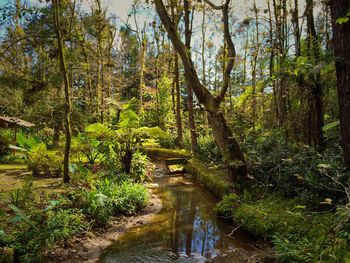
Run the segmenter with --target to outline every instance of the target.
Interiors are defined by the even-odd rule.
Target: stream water
[[[163,208],[150,223],[134,228],[123,236],[109,248],[105,252],[100,261],[106,263],[119,262],[117,263],[150,262],[204,262],[218,255],[230,252],[238,248],[243,248],[250,251],[252,248],[249,243],[239,231],[235,231],[233,235],[228,236],[234,228],[216,217],[213,208],[217,201],[216,198],[190,178],[188,175],[166,175],[162,168],[157,167],[153,183],[159,186],[154,190],[158,197],[162,200]]]

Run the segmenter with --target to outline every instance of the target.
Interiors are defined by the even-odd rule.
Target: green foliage
[[[86,158],[89,164],[94,164],[96,160],[99,156],[102,153],[99,151],[99,147],[101,143],[98,139],[91,136],[87,136],[84,134],[79,134],[78,136],[73,139],[72,144],[71,153],[77,157],[79,159],[81,154]]]
[[[112,201],[109,197],[98,190],[94,190],[88,191],[84,193],[83,194],[83,210],[85,214],[89,215],[90,218],[94,220],[94,224],[99,225],[103,225],[107,224],[109,220],[113,213]]]
[[[127,105],[126,109],[129,110],[130,110],[134,112],[138,112],[140,104],[139,100],[135,97],[134,97],[130,99]]]
[[[136,182],[138,182],[142,183],[151,181],[151,177],[148,174],[147,167],[147,163],[148,165],[149,161],[146,155],[138,151],[133,154],[131,165],[130,175],[132,179]]]
[[[347,238],[341,235],[339,228],[344,229],[349,229],[349,222],[348,224],[349,212],[344,207],[339,210],[339,213],[334,214],[330,212],[326,213],[308,213],[304,206],[300,204],[300,199],[292,199],[287,201],[282,197],[278,195],[269,195],[253,203],[238,203],[237,198],[228,196],[218,205],[219,210],[222,214],[227,215],[231,212],[231,215],[235,224],[240,225],[247,231],[257,236],[271,238],[277,253],[280,262],[333,262],[336,258],[340,260],[346,256],[350,244],[347,244]]]
[[[189,160],[185,168],[189,172],[201,183],[210,191],[214,194],[221,197],[230,192],[235,186],[226,178],[226,170],[219,171],[214,167],[209,167],[208,164],[204,164],[198,160],[194,159]]]
[[[328,143],[335,142],[333,141],[338,142],[340,138],[340,121],[338,120],[329,123],[323,126],[322,131],[323,129],[325,139]]]
[[[110,128],[107,126],[103,124],[99,123],[89,124],[85,129],[85,131],[89,137],[94,138],[100,139],[101,140],[110,137],[112,132]]]
[[[132,110],[131,109],[127,109],[123,111],[122,112],[120,116],[120,122],[118,123],[118,127],[121,129],[125,129],[138,128],[140,125],[140,119],[138,115]]]
[[[213,136],[199,136],[197,142],[198,144],[197,149],[196,156],[200,159],[204,161],[210,161],[218,163],[218,162],[222,162],[222,156],[221,152],[218,147],[217,147],[213,138]]]
[[[10,151],[9,147],[10,141],[7,136],[3,135],[5,134],[0,133],[0,159],[1,159],[9,153]]]
[[[350,11],[348,11],[345,17],[338,18],[336,21],[337,24],[341,24],[340,25],[348,22],[350,17]]]
[[[149,192],[145,187],[140,184],[136,184],[125,181],[121,185],[117,187],[117,191],[115,191],[115,195],[113,197],[114,210],[118,213],[130,215],[140,210],[148,203],[149,197]]]
[[[222,216],[226,218],[230,218],[233,212],[235,207],[240,203],[239,198],[236,194],[230,193],[231,194],[224,195],[221,201],[216,205],[214,209],[218,215]]]
[[[31,177],[26,177],[25,180],[24,185],[20,188],[13,190],[10,194],[10,204],[14,205],[14,206],[22,208],[26,206],[27,203],[33,201],[33,182]]]
[[[27,163],[28,167],[28,170],[32,171],[34,176],[39,176],[42,171],[46,177],[51,175],[53,171],[55,176],[60,176],[62,168],[63,158],[59,152],[50,151],[46,149],[46,145],[44,143],[40,143],[32,148],[28,154],[28,159]]]
[[[28,136],[28,137],[21,133],[17,133],[16,136],[16,141],[19,146],[25,149],[29,150],[33,148],[39,144],[40,143],[38,139],[37,141],[37,138],[33,136]]]
[[[249,137],[245,144],[247,155],[247,160],[250,173],[252,174],[262,190],[268,188],[275,189],[288,198],[300,197],[309,209],[315,208],[320,209],[329,209],[330,205],[320,203],[325,199],[331,198],[334,204],[343,199],[345,194],[340,184],[346,182],[347,178],[344,165],[339,150],[329,149],[322,155],[317,152],[312,148],[303,144],[293,144],[287,143],[281,135],[268,133],[264,136],[254,137],[253,142]]]
[[[16,226],[16,231],[12,233],[7,242],[7,245],[15,250],[16,255],[18,255],[21,262],[41,262],[43,253],[47,249],[56,241],[66,240],[71,236],[76,234],[82,231],[88,227],[83,214],[79,210],[73,209],[55,209],[55,205],[50,204],[43,210],[31,206],[31,208],[27,210],[23,210],[13,205],[10,206],[14,213],[12,221]],[[54,203],[58,204],[60,202],[56,200]]]
[[[148,190],[140,184],[130,182],[127,180],[119,182],[114,176],[113,179],[106,178],[97,185],[97,187],[89,191],[76,191],[73,195],[74,204],[80,204],[85,214],[87,214],[93,221],[95,225],[107,225],[112,215],[123,214],[132,214],[140,210],[147,204],[149,197]]]

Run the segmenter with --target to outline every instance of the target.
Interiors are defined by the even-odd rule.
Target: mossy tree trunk
[[[59,56],[60,64],[60,69],[64,84],[65,104],[65,115],[64,119],[65,129],[66,142],[64,156],[64,160],[63,179],[64,183],[68,183],[70,181],[69,170],[69,159],[71,144],[71,127],[70,116],[72,111],[71,100],[71,90],[70,85],[65,58],[64,49],[65,51],[64,43],[62,37],[60,20],[61,12],[61,7],[60,0],[52,0],[53,8],[53,13],[54,23],[58,45]]]

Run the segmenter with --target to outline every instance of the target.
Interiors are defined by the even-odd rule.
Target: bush
[[[341,153],[341,149],[333,150],[328,150],[322,155],[309,146],[302,144],[293,144],[287,143],[279,133],[276,134],[267,134],[263,136],[248,139],[245,144],[247,156],[248,169],[261,186],[273,188],[288,198],[300,197],[309,208],[320,209],[329,209],[331,205],[337,204],[340,200],[344,199],[345,193],[340,184],[346,183],[347,177],[341,155],[336,153]],[[328,206],[323,200],[332,200]]]
[[[83,197],[82,195],[83,201],[82,199],[83,207],[83,211],[93,220],[95,225],[106,225],[113,214],[113,210],[112,201],[108,196],[104,194],[100,191],[96,189],[90,191],[84,192]]]
[[[117,178],[113,177],[113,180],[106,178],[98,184],[96,188],[89,191],[76,190],[72,195],[73,201],[77,206],[82,208],[85,213],[93,220],[95,225],[106,225],[111,217],[111,216],[119,214],[132,214],[140,210],[147,204],[149,197],[148,190],[140,184],[134,183],[126,180],[120,183],[119,184]]]
[[[46,148],[45,144],[41,143],[33,148],[29,153],[28,156],[28,160],[27,164],[28,166],[28,170],[32,171],[34,176],[39,176],[41,171],[43,171],[45,176],[50,176],[53,171],[55,175],[55,176],[59,177],[61,175],[62,165],[63,160],[62,156],[58,153],[46,150]]]
[[[209,160],[217,163],[222,161],[222,155],[219,149],[216,145],[213,137],[211,136],[200,136],[199,138],[198,136],[197,154],[198,158],[202,160],[207,162]]]
[[[28,203],[34,200],[33,189],[33,182],[31,177],[26,177],[25,180],[23,187],[13,190],[10,194],[10,203],[15,206],[18,207],[22,208],[26,206],[27,204]]]
[[[140,184],[134,184],[126,181],[120,185],[115,193],[113,200],[114,210],[118,213],[130,215],[140,210],[148,203],[149,197],[149,192],[145,187]]]
[[[149,161],[146,155],[138,151],[133,154],[133,158],[131,164],[131,168],[130,175],[132,179],[136,182],[141,182],[139,183],[147,182],[151,181],[151,177],[148,173],[148,169],[147,164],[148,166]]]
[[[55,204],[59,202],[53,202],[43,210],[33,207],[29,210],[22,210],[14,205],[10,205],[11,209],[16,213],[12,221],[16,226],[16,230],[7,241],[7,246],[13,248],[16,256],[20,262],[42,262],[43,253],[56,241],[61,241],[66,240],[70,237],[82,231],[88,227],[84,216],[80,211],[75,209],[55,210]]]

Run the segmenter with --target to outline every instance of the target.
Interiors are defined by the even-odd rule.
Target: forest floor
[[[18,164],[1,164],[0,167],[0,207],[7,203],[11,192],[23,186],[25,179],[31,176],[31,172],[28,171],[26,165]],[[62,191],[62,178],[37,177],[32,177],[33,181],[33,188],[37,194],[41,194],[47,192],[57,192]]]
[[[151,222],[153,217],[162,209],[162,201],[150,190],[150,200],[148,206],[136,215],[128,216],[118,216],[111,220],[110,225],[104,228],[95,229],[91,232],[84,233],[71,239],[67,242],[58,244],[48,251],[46,257],[47,262],[65,262],[69,263],[88,262],[98,262],[102,252],[110,246],[132,228],[138,227]]]

